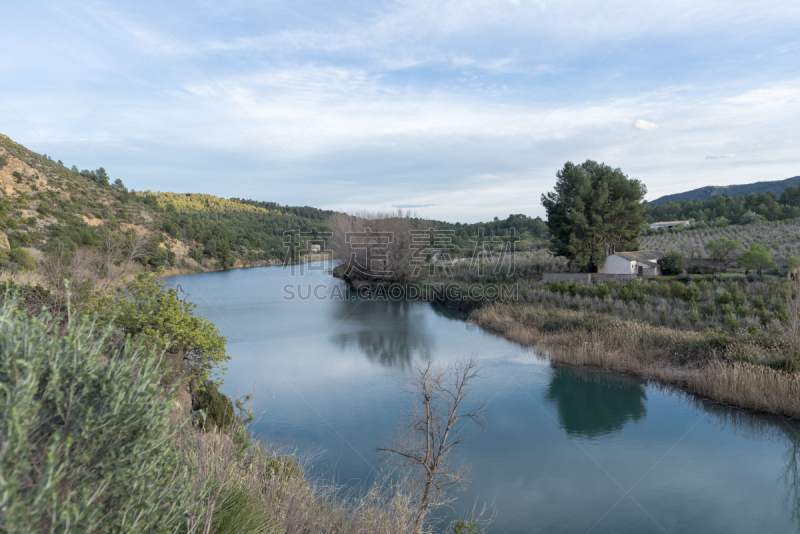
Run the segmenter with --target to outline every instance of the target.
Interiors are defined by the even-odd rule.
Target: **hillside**
[[[288,251],[283,246],[285,231],[294,230],[308,231],[321,228],[331,212],[314,208],[284,206],[274,203],[219,198],[211,195],[129,191],[120,180],[113,180],[102,167],[93,171],[71,168],[36,153],[0,134],[0,266],[8,263],[8,252],[37,249],[46,252],[57,249],[74,250],[84,246],[95,247],[101,244],[102,236],[110,232],[133,232],[146,236],[148,249],[143,262],[153,267],[177,268],[196,271],[281,262]]]
[[[196,271],[282,263],[290,252],[285,233],[323,231],[327,220],[335,212],[311,207],[283,206],[277,203],[236,198],[226,199],[202,193],[177,193],[128,190],[120,180],[114,180],[102,167],[95,170],[77,170],[32,151],[0,134],[0,250],[47,252],[58,249],[71,251],[84,246],[97,247],[108,232],[133,232],[147,237],[147,253],[141,261],[149,266]],[[523,214],[511,214],[507,219],[473,224],[450,223],[413,218],[413,228],[434,228],[451,232],[449,238],[455,252],[467,252],[476,246],[474,240],[482,231],[486,238],[510,235],[512,230],[524,240],[519,244],[524,248],[543,246],[547,235],[546,224],[539,217],[531,218]],[[0,268],[8,262],[7,253],[0,251]]]
[[[766,181],[747,184],[723,186],[708,186],[685,192],[666,195],[650,202],[650,206],[657,206],[665,203],[669,201],[674,201],[679,202],[689,200],[707,200],[714,196],[721,195],[728,195],[732,196],[752,194],[757,194],[771,192],[780,195],[786,187],[800,185],[800,175],[795,177],[777,181]]]

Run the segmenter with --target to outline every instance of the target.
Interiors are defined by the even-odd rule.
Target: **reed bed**
[[[509,304],[495,304],[473,311],[470,315],[471,321],[485,328],[496,331],[524,345],[534,345],[546,352],[553,362],[564,365],[596,367],[673,385],[719,402],[747,409],[800,419],[800,375],[772,368],[786,358],[786,348],[779,341],[774,344],[757,339],[718,337],[698,332],[682,331],[580,311],[536,308]]]

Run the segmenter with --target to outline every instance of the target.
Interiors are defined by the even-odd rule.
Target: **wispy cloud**
[[[242,4],[231,0],[203,4],[174,36],[180,47],[168,40],[141,64],[165,35],[136,7],[105,2],[16,3],[4,11],[8,41],[31,43],[1,57],[0,95],[27,121],[0,107],[0,130],[36,150],[49,151],[27,125],[57,145],[140,63],[138,68],[59,150],[65,162],[89,169],[102,165],[131,187],[247,196],[289,204],[361,208],[388,206],[418,209],[421,215],[471,221],[514,213],[542,214],[538,197],[553,186],[556,171],[567,161],[598,159],[646,182],[650,199],[686,188],[796,176],[800,162],[793,140],[800,115],[800,79],[786,75],[795,71],[800,4],[772,0],[755,14],[745,1],[679,2],[657,8],[615,0],[596,2],[489,2],[482,0],[440,0],[381,1],[367,5],[347,2]],[[168,32],[198,4],[193,0],[164,4],[142,0],[139,4]],[[724,165],[706,164],[705,159],[728,159]]]

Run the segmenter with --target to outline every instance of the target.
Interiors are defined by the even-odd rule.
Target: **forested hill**
[[[686,220],[723,225],[731,223],[737,224],[755,222],[761,220],[774,221],[800,218],[800,186],[789,185],[778,195],[771,191],[762,193],[732,196],[726,194],[713,196],[708,199],[683,200],[679,202],[670,200],[660,205],[648,205],[646,212],[648,222]]]
[[[292,230],[308,231],[322,228],[326,218],[333,212],[307,207],[282,206],[276,203],[221,198],[210,195],[143,192],[129,190],[102,167],[95,170],[79,170],[32,151],[0,134],[0,234],[0,268],[12,261],[26,249],[31,251],[74,250],[81,247],[99,247],[109,232],[134,232],[148,236],[146,264],[191,269],[214,269],[282,259],[286,254],[283,233]],[[6,236],[11,250],[2,249]]]
[[[104,237],[113,232],[134,233],[147,236],[147,253],[144,262],[150,265],[195,270],[229,268],[235,266],[256,265],[283,260],[289,251],[284,233],[295,231],[323,231],[327,220],[335,212],[306,206],[284,206],[277,203],[236,198],[226,199],[202,193],[178,193],[129,190],[121,181],[101,167],[95,170],[80,170],[31,151],[0,134],[0,268],[17,258],[36,251],[73,250],[83,247],[102,247]],[[452,230],[452,241],[457,251],[475,247],[474,237],[510,236],[512,227],[524,246],[543,246],[548,231],[544,220],[513,213],[506,220],[497,218],[487,223],[465,224],[415,219],[413,227]],[[1,248],[6,235],[12,251]]]
[[[771,192],[779,195],[789,186],[797,186],[800,182],[800,176],[794,177],[779,181],[766,181],[747,184],[724,186],[708,186],[685,192],[663,196],[648,203],[652,206],[656,206],[664,204],[670,201],[680,202],[688,200],[707,200],[718,195],[728,195],[732,197],[741,195],[756,194]]]

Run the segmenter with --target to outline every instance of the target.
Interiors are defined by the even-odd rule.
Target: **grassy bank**
[[[796,365],[796,358],[787,342],[773,337],[741,336],[737,337],[722,333],[707,333],[678,330],[584,311],[549,309],[509,304],[493,304],[471,311],[470,320],[483,327],[500,333],[524,345],[533,345],[544,351],[558,364],[595,367],[633,375],[671,385],[723,403],[743,408],[795,418],[800,417],[800,374],[791,371]]]
[[[86,317],[55,318],[45,312],[35,316],[20,311],[17,296],[5,292],[0,313],[0,531],[10,533],[63,532],[67,533],[148,532],[255,534],[346,533],[408,533],[416,513],[408,495],[396,486],[376,486],[357,495],[342,496],[333,484],[307,476],[300,462],[253,441],[245,428],[250,416],[246,409],[234,417],[225,417],[211,408],[205,425],[197,424],[199,415],[174,419],[178,390],[159,351],[128,338],[121,339],[114,327],[100,328]]]

